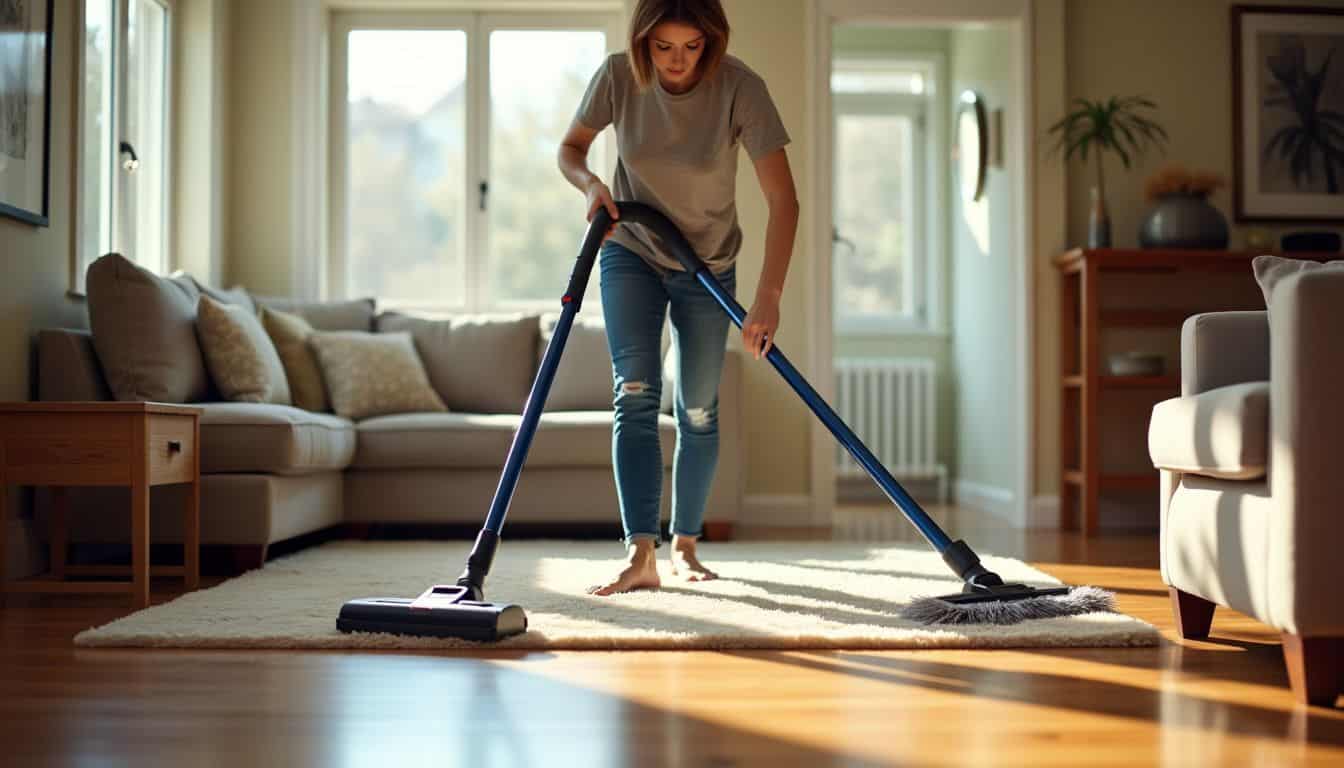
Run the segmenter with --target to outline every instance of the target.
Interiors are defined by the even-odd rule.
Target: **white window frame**
[[[123,154],[119,145],[130,138],[127,129],[128,111],[124,101],[127,77],[129,6],[134,0],[114,0],[114,14],[112,102],[115,129],[109,154],[110,167],[106,169],[115,179],[108,189],[110,196],[103,204],[112,207],[110,242],[103,253],[83,253],[81,236],[86,225],[80,191],[85,165],[89,162],[84,153],[82,122],[86,97],[84,70],[86,0],[75,2],[75,75],[77,79],[73,144],[75,148],[72,176],[73,181],[70,293],[83,297],[86,287],[86,272],[89,265],[107,252],[119,252],[139,264],[137,255],[128,251],[135,228],[133,211],[122,202],[128,198],[128,188],[134,177],[122,168]],[[163,137],[163,167],[159,168],[164,195],[160,236],[164,248],[163,261],[158,270],[163,275],[175,269],[173,241],[174,189],[173,94],[175,83],[177,0],[151,0],[164,8],[165,74],[161,133]]]
[[[469,151],[463,191],[468,204],[463,247],[464,304],[408,302],[391,297],[377,297],[381,306],[424,313],[476,313],[494,311],[541,311],[558,309],[570,268],[558,271],[554,298],[490,304],[485,297],[490,296],[485,259],[489,252],[488,210],[481,210],[479,184],[488,178],[490,166],[489,51],[484,42],[494,30],[559,29],[597,29],[605,32],[608,53],[624,48],[622,19],[611,13],[499,13],[466,10],[441,12],[334,12],[331,21],[330,61],[331,107],[329,111],[331,190],[327,296],[346,299],[365,294],[351,286],[347,229],[349,196],[347,154],[348,33],[354,29],[463,30],[467,37],[467,88],[466,147],[483,147],[484,151]],[[589,157],[592,165],[601,167],[600,175],[610,180],[616,164],[615,136],[609,136],[607,159]],[[585,302],[600,307],[600,297],[591,286]]]
[[[913,335],[947,335],[943,294],[947,219],[940,159],[946,148],[943,94],[946,90],[945,56],[929,53],[896,55],[849,53],[835,58],[832,69],[885,71],[894,68],[917,71],[923,76],[924,88],[921,94],[883,93],[832,93],[831,137],[838,136],[837,122],[842,114],[904,114],[915,119],[914,150],[915,168],[910,198],[915,209],[908,239],[907,279],[903,281],[902,304],[908,311],[882,318],[846,316],[837,311],[834,316],[834,334],[850,336]],[[832,163],[832,173],[838,173],[838,166]],[[832,178],[832,189],[838,188]]]

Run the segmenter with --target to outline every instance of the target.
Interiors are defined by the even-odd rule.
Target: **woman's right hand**
[[[587,209],[587,221],[591,222],[599,207],[605,207],[612,220],[612,222],[604,236],[603,241],[612,234],[616,226],[616,221],[619,217],[619,211],[611,195],[609,188],[599,179],[594,179],[586,189]]]

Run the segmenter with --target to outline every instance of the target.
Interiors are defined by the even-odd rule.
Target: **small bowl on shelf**
[[[1139,351],[1112,354],[1108,359],[1108,374],[1116,376],[1136,376],[1140,377],[1163,376],[1165,368],[1165,360],[1161,354]]]

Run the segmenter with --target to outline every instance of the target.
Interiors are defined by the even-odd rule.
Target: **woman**
[[[593,138],[609,124],[614,127],[619,157],[614,179],[615,199],[647,202],[670,217],[727,291],[736,295],[736,259],[742,240],[734,200],[738,145],[746,148],[770,209],[763,270],[742,330],[745,347],[757,360],[769,351],[779,320],[779,305],[796,229],[799,207],[784,147],[790,140],[762,79],[741,61],[726,54],[730,28],[719,0],[639,0],[632,16],[628,51],[609,56],[591,81],[560,148],[557,164],[567,180],[586,195],[589,222],[601,205],[618,220],[612,192],[587,166],[586,157]],[[599,253],[601,296],[614,376],[613,462],[628,559],[626,566],[613,580],[588,590],[597,596],[660,586],[654,550],[659,546],[659,514],[663,467],[657,422],[661,393],[661,332],[668,307],[678,360],[675,405],[678,440],[673,462],[671,572],[693,581],[717,577],[696,558],[696,545],[718,456],[717,394],[730,318],[646,228],[617,222],[610,228]]]

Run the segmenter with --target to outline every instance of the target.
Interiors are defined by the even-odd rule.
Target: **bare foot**
[[[639,539],[629,548],[628,565],[617,578],[605,584],[590,587],[587,593],[598,596],[603,596],[640,589],[658,589],[661,585],[657,570],[653,543],[652,539]]]
[[[674,536],[671,555],[671,570],[674,575],[682,575],[686,581],[705,581],[717,579],[718,575],[706,567],[698,560],[696,553],[696,539],[690,537]]]

